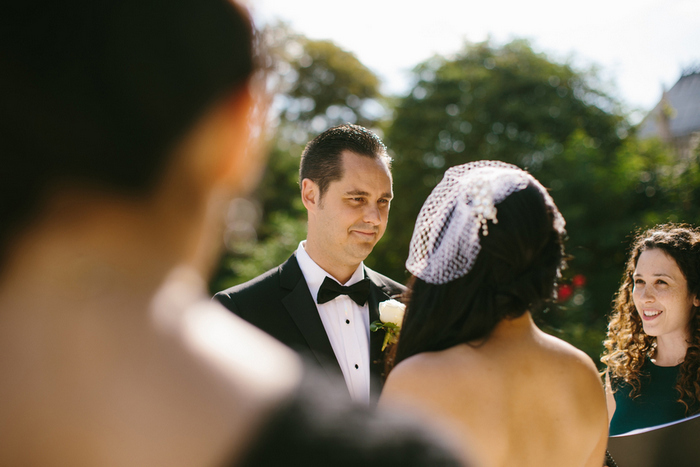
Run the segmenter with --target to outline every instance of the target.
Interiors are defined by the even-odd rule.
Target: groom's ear
[[[310,179],[306,178],[302,180],[301,187],[301,195],[302,201],[306,209],[310,212],[315,210],[319,208],[320,202],[320,190],[318,185]]]

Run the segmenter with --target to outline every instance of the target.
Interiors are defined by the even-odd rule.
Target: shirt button
[[[355,364],[355,368],[358,369],[359,369],[359,365],[357,364]]]
[[[350,322],[349,318],[348,320],[347,318],[345,322],[347,323],[345,324],[347,324],[351,323]]]

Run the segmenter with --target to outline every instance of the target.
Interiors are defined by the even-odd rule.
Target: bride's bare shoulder
[[[571,400],[579,401],[581,409],[588,410],[593,406],[604,407],[604,400],[603,385],[598,370],[593,361],[587,354],[568,343],[555,337],[542,333],[541,343],[544,350],[541,362],[547,369],[551,379],[551,388],[557,396],[564,399],[571,398],[566,404],[572,404]]]
[[[563,366],[570,367],[572,371],[578,371],[585,374],[598,376],[597,369],[591,358],[584,352],[570,344],[558,338],[539,330],[538,341],[542,347],[548,354],[552,356],[552,363],[557,363]]]
[[[467,345],[463,344],[442,351],[421,353],[410,357],[402,361],[392,369],[385,384],[384,392],[391,392],[395,391],[415,393],[429,392],[434,393],[442,388],[449,388],[455,383],[462,373],[466,372],[471,375],[470,380],[479,380],[475,378],[486,366],[481,356]],[[457,367],[461,371],[456,371]]]

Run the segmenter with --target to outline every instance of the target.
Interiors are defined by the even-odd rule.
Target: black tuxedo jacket
[[[304,356],[308,362],[318,365],[330,378],[343,380],[342,372],[328,338],[317,310],[315,298],[312,297],[294,254],[283,264],[250,281],[217,293],[214,297],[232,312],[271,335]],[[378,304],[404,292],[404,286],[366,267],[365,276],[370,279],[369,323],[379,319]],[[370,332],[370,372],[371,378],[370,399],[376,403],[383,383],[384,362],[381,349],[384,337],[384,330]]]

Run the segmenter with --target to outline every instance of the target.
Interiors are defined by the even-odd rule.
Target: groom
[[[308,361],[318,364],[330,377],[343,377],[352,400],[368,404],[377,400],[380,392],[383,366],[382,343],[385,331],[370,332],[369,324],[379,318],[377,304],[405,291],[400,284],[364,266],[363,262],[385,231],[392,197],[391,160],[384,145],[376,135],[363,127],[347,124],[329,129],[308,143],[301,156],[300,173],[301,196],[308,215],[308,235],[295,252],[285,263],[248,282],[217,293],[214,297],[233,312],[307,357]]]

